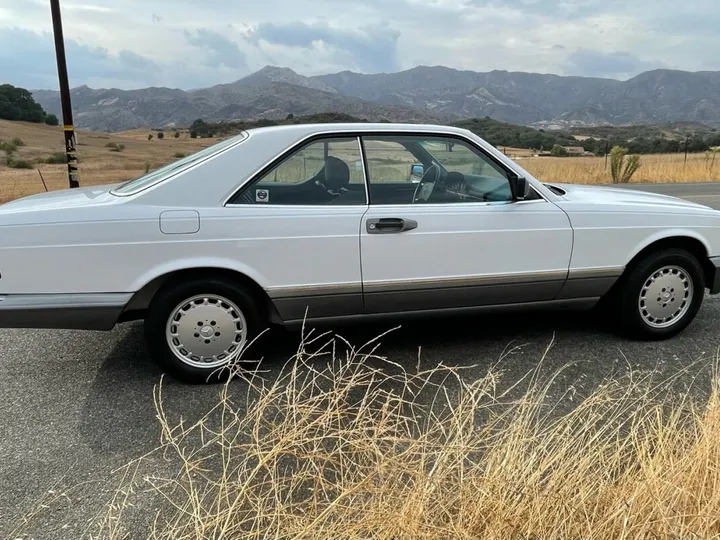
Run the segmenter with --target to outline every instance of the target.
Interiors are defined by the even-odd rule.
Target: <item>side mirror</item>
[[[512,175],[509,180],[513,199],[515,201],[523,200],[524,199],[527,187],[527,181],[525,177],[514,175]]]
[[[410,168],[410,176],[409,180],[415,183],[420,182],[424,174],[424,166],[421,164],[413,164]]]

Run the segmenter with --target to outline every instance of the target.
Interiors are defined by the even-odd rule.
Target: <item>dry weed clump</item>
[[[311,353],[305,343],[276,380],[265,381],[257,371],[222,387],[218,405],[194,423],[172,422],[163,406],[162,384],[156,391],[156,405],[163,438],[161,451],[174,473],[159,474],[143,470],[142,459],[127,467],[123,482],[92,538],[120,538],[141,493],[154,498],[158,513],[146,536],[155,539],[304,539],[595,538],[706,538],[720,535],[720,397],[716,378],[708,401],[700,406],[653,383],[651,375],[610,379],[570,411],[561,411],[547,398],[553,379],[541,380],[539,370],[501,390],[501,373],[493,369],[477,380],[467,380],[460,370],[442,366],[426,371],[411,371],[378,356],[372,347],[338,354],[333,345],[325,349],[330,358]],[[242,402],[232,397],[241,386]]]

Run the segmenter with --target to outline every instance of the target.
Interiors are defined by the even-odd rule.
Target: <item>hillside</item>
[[[166,139],[148,141],[148,130],[109,134],[80,130],[76,132],[80,182],[84,186],[119,182],[141,176],[147,167],[153,169],[177,159],[182,154],[188,155],[217,141],[217,139],[191,139],[186,132],[176,139],[168,133]],[[26,195],[43,191],[44,187],[37,169],[41,171],[49,190],[67,188],[68,180],[64,149],[63,128],[32,123],[0,120],[0,141],[9,141],[18,137],[25,145],[15,151],[14,158],[30,164],[30,169],[17,169],[6,167],[5,153],[0,153],[0,202]],[[124,146],[120,152],[115,151],[107,145],[113,144]],[[43,162],[55,158],[60,163],[50,164]]]
[[[326,112],[342,112],[367,119],[412,122],[453,121],[488,117],[500,121],[552,130],[609,125],[650,124],[689,122],[720,126],[720,72],[649,71],[627,81],[607,79],[500,71],[484,73],[457,70],[440,66],[422,66],[396,73],[380,74],[339,73],[310,77],[303,76],[288,68],[268,66],[235,82],[187,92],[178,89],[158,88],[131,90],[75,88],[72,93],[77,125],[86,129],[112,131],[142,127],[187,126],[197,118],[213,121],[266,118],[281,119],[290,114],[299,115]],[[59,96],[56,91],[36,90],[32,95],[49,112],[59,114]]]

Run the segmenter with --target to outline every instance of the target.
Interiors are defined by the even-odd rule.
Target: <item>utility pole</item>
[[[67,160],[68,165],[69,185],[70,189],[79,187],[78,172],[76,150],[76,140],[73,122],[71,102],[64,43],[60,5],[58,0],[50,0],[53,25],[55,46],[59,81],[63,120],[63,127]]]

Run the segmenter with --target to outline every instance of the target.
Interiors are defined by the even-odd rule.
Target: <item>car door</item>
[[[444,135],[364,136],[363,143],[369,185],[370,205],[361,229],[361,252],[365,313],[401,312],[549,301],[557,297],[566,281],[573,242],[571,225],[565,213],[530,187],[528,200],[513,202],[508,171],[468,140]],[[423,163],[424,175],[420,183],[413,183],[411,172],[416,175],[418,161]]]
[[[208,220],[203,227],[217,227],[218,231],[205,231],[212,236],[227,238],[227,245],[232,247],[233,257],[249,269],[248,273],[262,284],[282,318],[287,323],[319,318],[360,315],[363,308],[359,244],[359,233],[362,217],[367,209],[367,196],[358,137],[329,137],[310,140],[280,161],[268,167],[238,193],[223,211],[222,220]]]

